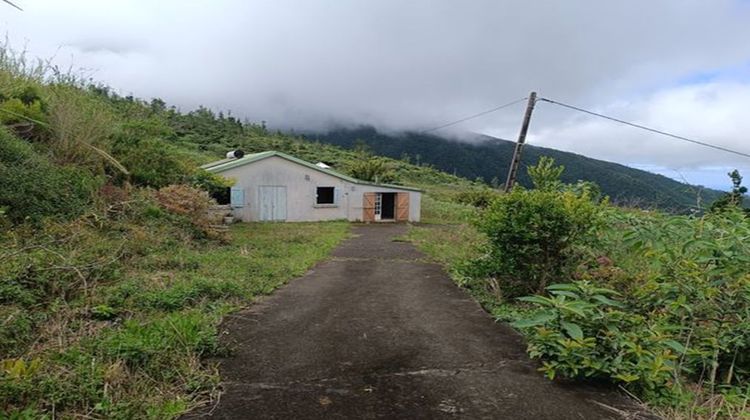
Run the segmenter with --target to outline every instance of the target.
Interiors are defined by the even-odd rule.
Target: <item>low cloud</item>
[[[293,1],[231,0],[221,1],[133,0],[129,2],[18,0],[24,12],[7,7],[0,10],[0,24],[14,43],[26,43],[33,54],[94,71],[94,76],[124,93],[149,98],[158,96],[187,110],[201,104],[284,129],[323,129],[335,124],[371,124],[389,130],[430,128],[527,95],[529,91],[692,137],[743,149],[748,127],[743,113],[750,98],[749,70],[750,3],[741,0],[605,2],[586,0],[560,2],[494,1],[454,2],[412,1]],[[680,143],[539,103],[529,141],[623,163],[686,170],[733,165],[748,167],[746,160]],[[477,131],[514,138],[524,109],[521,104],[459,125],[443,132]]]

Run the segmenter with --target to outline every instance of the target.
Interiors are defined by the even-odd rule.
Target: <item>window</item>
[[[335,187],[317,187],[316,196],[316,204],[321,205],[331,205],[335,204]]]

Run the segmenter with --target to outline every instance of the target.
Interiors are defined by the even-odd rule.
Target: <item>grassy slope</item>
[[[7,370],[0,380],[0,397],[4,411],[33,419],[55,411],[58,416],[88,416],[110,418],[170,418],[211,397],[218,380],[214,367],[201,364],[201,358],[222,351],[217,344],[217,327],[223,315],[251,302],[256,296],[267,294],[327,256],[329,252],[348,233],[348,224],[343,222],[288,224],[244,224],[232,226],[228,243],[196,243],[175,237],[179,232],[161,230],[155,222],[150,232],[135,224],[118,226],[121,235],[113,235],[109,228],[84,228],[75,247],[82,253],[91,246],[131,254],[110,264],[107,277],[88,285],[83,295],[73,299],[55,299],[44,305],[32,309],[3,305],[6,324],[14,316],[43,318],[39,328],[25,331],[19,327],[14,337],[19,345],[7,350],[5,357],[18,363],[15,371]],[[38,269],[44,269],[44,253],[66,253],[65,245],[59,244],[27,259],[38,259]]]

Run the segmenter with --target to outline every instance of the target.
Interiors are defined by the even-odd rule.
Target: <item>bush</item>
[[[471,205],[480,208],[485,208],[500,194],[496,191],[488,188],[468,188],[458,193],[454,199],[458,203]]]
[[[130,179],[135,185],[157,188],[161,188],[171,184],[183,183],[194,171],[192,164],[181,158],[175,148],[163,141],[155,138],[147,138],[143,139],[121,134],[116,136],[113,146],[113,155],[131,172]]]
[[[47,119],[51,135],[49,141],[49,146],[53,154],[55,162],[61,164],[73,164],[84,167],[96,173],[101,173],[107,162],[112,160],[102,150],[108,150],[114,122],[114,118],[109,107],[97,97],[74,86],[63,84],[57,84],[50,87],[49,110]]]
[[[551,297],[539,296],[521,298],[538,309],[535,315],[514,323],[528,335],[530,354],[543,360],[545,373],[552,377],[557,375],[574,378],[595,377],[627,384],[631,389],[651,398],[669,396],[664,402],[675,403],[685,378],[706,384],[711,396],[716,391],[738,389],[750,379],[750,245],[750,226],[741,209],[735,207],[702,217],[670,216],[610,208],[605,214],[606,220],[595,246],[588,251],[595,261],[580,265],[574,276],[587,280],[548,287]]]
[[[612,290],[595,286],[588,282],[583,281],[570,284],[554,284],[547,288],[551,296],[530,296],[519,299],[536,305],[539,309],[532,317],[514,322],[513,326],[526,331],[529,353],[534,358],[540,358],[544,361],[541,369],[551,379],[560,376],[571,378],[606,379],[628,384],[634,391],[655,396],[667,393],[674,380],[676,361],[685,348],[671,337],[671,331],[667,328],[660,328],[657,322],[648,323],[645,317],[633,312],[617,299],[618,293]]]
[[[199,189],[184,185],[171,185],[158,190],[155,196],[160,205],[165,209],[171,213],[186,217],[194,227],[205,234],[211,236],[213,233],[211,226],[218,222],[210,216],[208,209],[217,203],[209,197],[208,193]]]
[[[543,291],[548,284],[559,281],[571,270],[575,246],[583,242],[596,226],[600,207],[590,200],[587,194],[578,195],[572,192],[543,191],[515,189],[510,193],[499,196],[480,214],[475,223],[478,229],[487,235],[490,245],[487,253],[489,260],[485,259],[483,263],[488,269],[487,275],[501,279],[499,285],[507,298]]]
[[[36,153],[28,143],[13,136],[4,130],[0,130],[0,207],[5,208],[5,216],[14,223],[20,223],[27,219],[33,222],[38,222],[45,217],[70,218],[79,215],[91,204],[94,193],[101,181],[87,171],[74,167],[56,166]]]
[[[215,199],[220,204],[229,204],[230,200],[230,194],[229,190],[232,185],[234,185],[234,180],[228,179],[217,174],[200,169],[198,169],[194,175],[190,178],[190,182],[194,187],[199,188],[208,192],[211,198]]]
[[[355,151],[356,159],[347,165],[347,171],[349,175],[362,180],[378,183],[387,183],[396,181],[396,175],[392,166],[387,159],[375,156],[371,152],[365,145],[360,144]]]
[[[660,315],[675,328],[675,337],[689,348],[683,367],[686,373],[697,379],[702,376],[711,384],[738,384],[750,379],[750,288],[750,226],[741,209],[734,208],[700,218],[678,217],[655,219],[650,223],[625,230],[620,246],[625,245],[633,258],[650,262],[637,268],[647,274],[633,292],[636,311],[650,317]]]

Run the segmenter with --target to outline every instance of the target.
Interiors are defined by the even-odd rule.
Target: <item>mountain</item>
[[[308,139],[352,149],[363,142],[377,154],[406,160],[422,165],[431,165],[441,170],[471,179],[480,178],[488,183],[501,185],[505,182],[515,143],[479,134],[470,142],[462,142],[433,135],[409,132],[396,134],[386,134],[366,125],[356,128],[340,128],[324,133],[309,133],[302,136]],[[531,183],[526,171],[526,166],[535,164],[542,155],[554,158],[557,163],[566,166],[561,179],[567,183],[574,183],[580,180],[593,182],[599,185],[603,193],[609,196],[612,202],[624,205],[643,207],[655,207],[675,212],[686,212],[698,207],[698,202],[704,207],[724,193],[719,191],[682,183],[667,177],[615,163],[589,158],[578,154],[526,144],[524,148],[518,182],[528,187]]]

